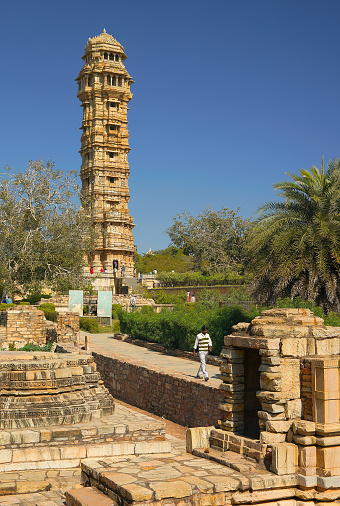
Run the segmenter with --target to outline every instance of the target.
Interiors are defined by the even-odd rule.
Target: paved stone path
[[[175,357],[171,356],[128,343],[114,339],[111,334],[92,334],[80,331],[80,338],[82,345],[86,334],[90,337],[90,351],[110,353],[116,357],[126,357],[138,361],[143,365],[147,367],[151,365],[153,368],[157,367],[160,371],[170,374],[180,374],[195,382],[205,383],[204,380],[197,379],[196,377],[199,366],[199,362],[193,361],[183,358]],[[211,365],[207,365],[207,369],[210,379],[206,384],[218,388],[220,384],[220,372],[219,367]]]

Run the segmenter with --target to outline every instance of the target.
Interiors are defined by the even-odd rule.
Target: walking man
[[[195,351],[198,349],[199,356],[201,364],[197,373],[197,378],[204,378],[206,382],[210,379],[206,370],[206,360],[209,350],[211,353],[212,347],[212,342],[210,337],[207,331],[207,326],[203,325],[201,331],[196,337],[193,353],[195,357]]]

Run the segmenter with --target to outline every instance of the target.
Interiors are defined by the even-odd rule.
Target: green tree
[[[234,211],[227,208],[216,211],[209,207],[200,213],[195,217],[186,212],[173,218],[174,224],[166,230],[173,244],[183,249],[184,253],[188,255],[192,255],[195,268],[206,274],[210,274],[224,272],[229,269],[238,270],[243,270],[245,259],[245,240],[250,221],[239,216],[238,211]]]
[[[158,273],[163,272],[169,272],[173,270],[176,272],[186,272],[192,270],[192,258],[184,254],[182,249],[172,246],[171,246],[163,250],[160,250],[142,255],[136,254],[134,259],[136,272],[145,273],[153,272],[156,269]]]
[[[79,194],[75,172],[64,173],[55,169],[52,162],[30,161],[25,171],[16,173],[8,167],[0,180],[0,278],[7,290],[17,294],[34,293],[45,287],[63,290],[81,285],[82,281],[82,269],[85,253],[91,251],[92,237],[92,226],[84,211],[74,202]]]
[[[314,166],[307,170],[301,170],[299,175],[288,173],[292,180],[275,184],[274,189],[279,191],[279,195],[283,200],[266,203],[259,210],[259,217],[250,234],[249,249],[252,259],[252,266],[255,276],[253,286],[253,293],[260,304],[272,304],[280,297],[294,297],[299,296],[304,299],[313,301],[327,311],[340,311],[340,159],[330,161],[325,171],[322,160],[321,170]]]

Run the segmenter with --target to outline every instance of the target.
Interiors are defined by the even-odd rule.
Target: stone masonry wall
[[[189,381],[183,377],[167,374],[131,363],[93,352],[94,358],[97,364],[97,368],[106,387],[114,397],[180,424],[190,427],[215,425],[220,415],[219,406],[222,399],[219,389],[210,386]]]
[[[13,307],[6,310],[6,323],[7,329],[6,336],[7,342],[24,341],[28,343],[33,343],[37,345],[46,345],[45,317],[43,311],[38,310],[30,306],[20,306],[18,307]]]
[[[64,313],[60,312],[58,315],[57,330],[58,338],[58,342],[73,341],[77,341],[77,335],[79,331],[79,315],[76,313],[69,313],[71,312]]]

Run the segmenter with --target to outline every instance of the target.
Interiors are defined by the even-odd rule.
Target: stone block
[[[284,420],[284,414],[282,413],[275,414],[273,413],[269,413],[265,411],[258,411],[258,417],[266,422],[266,421],[271,420]]]
[[[0,431],[0,445],[6,445],[10,444],[11,440],[11,433],[2,431]]]
[[[120,495],[130,503],[135,502],[147,501],[152,499],[153,494],[152,490],[135,483],[130,483],[120,487]]]
[[[322,489],[336,489],[340,488],[340,474],[336,476],[323,477],[319,476],[317,478],[317,486]]]
[[[290,421],[286,421],[282,420],[276,421],[271,420],[266,422],[266,431],[276,433],[281,433],[286,434],[291,427],[292,426],[292,422]]]
[[[281,341],[281,353],[283,357],[301,357],[306,356],[307,348],[307,338],[283,338]]]
[[[339,354],[340,344],[340,339],[338,338],[330,338],[328,339],[316,339],[315,342],[315,353],[319,356],[326,356],[337,355]]]
[[[13,449],[12,463],[31,462],[39,462],[46,461],[50,462],[60,460],[60,452],[59,448],[49,447],[50,448],[44,447],[40,448],[35,448]]]
[[[311,446],[316,444],[316,440],[315,436],[307,436],[293,435],[293,437],[292,439],[294,443],[305,446]]]
[[[182,479],[188,483],[194,488],[202,492],[208,493],[209,492],[213,492],[213,484],[203,479],[193,475],[189,475],[187,476],[183,476],[183,478]]]
[[[12,443],[17,444],[24,444],[28,443],[30,444],[40,442],[40,432],[36,431],[28,430],[29,429],[22,431],[13,431],[11,435],[12,437]]]
[[[66,501],[67,506],[77,506],[81,505],[86,506],[86,505],[107,506],[114,506],[116,502],[112,499],[106,496],[94,487],[82,487],[84,488],[79,488],[68,491],[65,493]]]
[[[317,485],[317,476],[315,475],[306,475],[298,474],[298,485],[305,488],[309,488],[316,487]],[[314,501],[313,504],[315,504]],[[305,505],[305,503],[302,504]]]
[[[316,452],[316,446],[308,446],[306,447],[299,447],[299,473],[303,475],[316,475],[316,467],[317,463]]]
[[[242,350],[229,348],[225,348],[223,347],[221,352],[220,355],[221,357],[226,359],[231,362],[235,360],[239,360],[243,361],[244,357],[244,351]]]
[[[315,423],[311,421],[299,420],[292,422],[292,429],[294,433],[294,434],[307,435],[305,436],[314,435],[315,433]]]
[[[8,449],[0,449],[0,464],[7,463],[11,462],[12,458],[12,450]]]
[[[51,484],[47,481],[38,481],[34,480],[36,481],[17,481],[17,485],[16,492],[18,494],[28,494],[35,493],[47,490],[50,490],[51,486]]]
[[[209,440],[211,432],[215,427],[212,426],[208,427],[202,427],[188,428],[186,432],[186,452],[191,453],[194,448],[205,448],[209,447]]]
[[[280,375],[273,373],[264,373],[262,372],[260,376],[260,386],[261,390],[276,391],[280,391],[281,393],[282,388],[282,384],[281,375]]]
[[[290,420],[298,418],[301,418],[302,414],[302,402],[300,398],[297,399],[289,400],[288,400],[285,405],[285,414],[286,418]]]
[[[171,452],[171,443],[168,441],[147,441],[145,442],[136,442],[135,444],[134,453],[138,455],[140,454],[163,453],[167,453]]]
[[[267,411],[271,413],[283,413],[285,412],[285,408],[283,405],[274,403],[266,403],[262,402],[262,410]]]
[[[334,447],[327,447],[317,448],[316,452],[317,466],[318,470],[318,474],[322,476],[334,476],[340,474],[340,446],[336,446]]]
[[[280,475],[295,474],[298,469],[298,449],[296,445],[291,443],[284,443],[280,444],[276,444],[272,445],[272,459],[271,470],[276,474]]]
[[[150,487],[155,493],[155,499],[160,500],[168,498],[180,498],[192,495],[192,488],[190,484],[184,481],[180,480],[175,480],[173,481],[166,481],[150,482]]]
[[[85,445],[83,446],[75,445],[77,446],[73,445],[72,446],[68,446],[60,447],[61,460],[62,459],[70,459],[75,458],[79,459],[86,458],[86,449]]]
[[[287,488],[289,489],[274,490],[269,490],[250,492],[240,492],[233,494],[232,499],[232,504],[257,504],[259,503],[264,506],[266,504],[274,506],[273,501],[278,501],[274,505],[281,506],[282,502],[280,500],[292,498],[295,498],[295,494],[296,492],[294,488]]]
[[[261,348],[271,350],[279,350],[280,344],[280,339],[270,338],[272,339],[245,336],[230,335],[232,336],[224,336],[224,342],[225,346],[232,346],[244,348],[253,348],[257,349]]]
[[[239,488],[240,483],[238,479],[231,478],[227,476],[223,475],[210,475],[205,477],[206,480],[214,484],[216,493],[217,492],[225,492],[229,491],[236,490]]]
[[[284,443],[286,439],[286,434],[284,433],[276,433],[264,431],[261,431],[260,436],[260,443],[265,444]],[[281,473],[284,474],[286,473]]]

